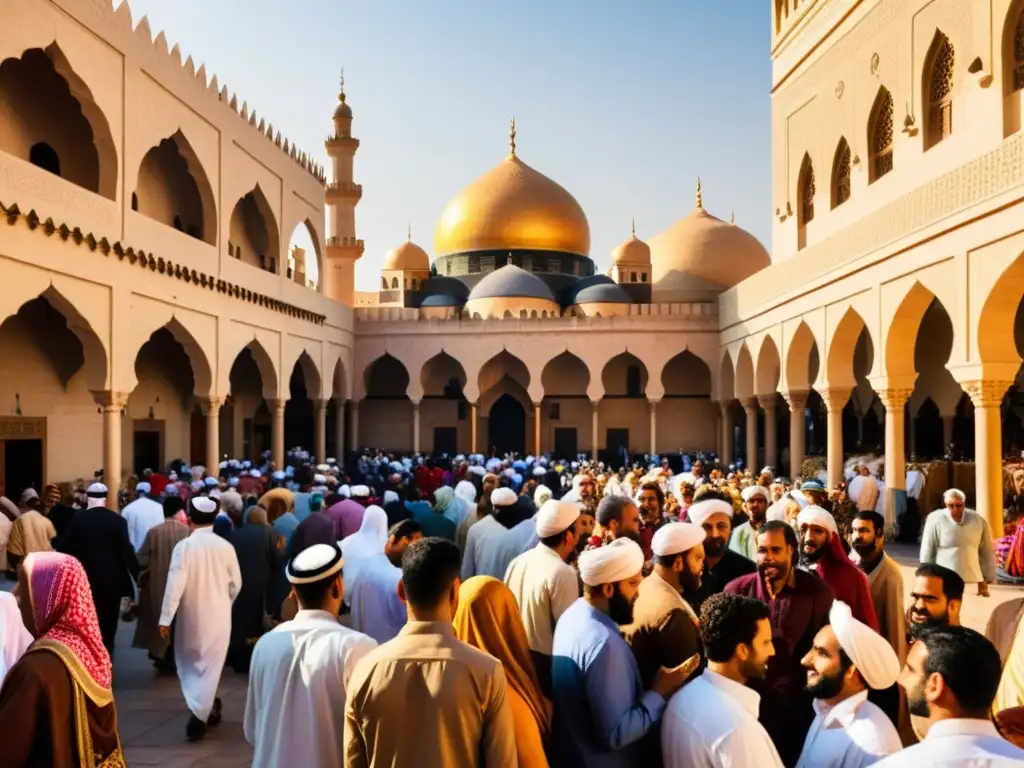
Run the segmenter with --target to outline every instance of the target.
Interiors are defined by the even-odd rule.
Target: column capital
[[[759,401],[756,396],[741,398],[740,402],[745,412],[756,411],[760,406]]]
[[[791,412],[803,411],[805,409],[809,393],[807,390],[791,390],[780,393],[788,405]]]
[[[283,414],[286,408],[287,400],[285,399],[268,399],[267,402],[268,407],[273,414],[279,413]]]
[[[828,411],[831,412],[836,410],[841,411],[848,401],[853,391],[853,387],[825,387],[817,390],[822,398]]]
[[[200,405],[203,415],[206,416],[217,415],[222,407],[225,403],[225,398],[221,397],[210,397],[200,399]]]
[[[126,407],[131,393],[112,391],[92,391],[91,393],[96,404],[100,407],[100,411],[104,413],[115,412],[122,412]]]
[[[887,412],[898,411],[902,410],[914,392],[914,388],[891,387],[875,390],[884,407]]]
[[[420,405],[421,401],[422,400],[416,399],[411,399],[410,397],[410,401],[414,409],[418,409]]]
[[[735,400],[727,400],[719,401],[719,407],[721,412],[724,417],[727,417]]]
[[[990,407],[999,407],[1006,392],[1013,381],[999,380],[981,379],[983,380],[961,381],[961,386],[968,395],[976,408]]]
[[[330,397],[326,399],[312,399],[312,402],[315,409],[319,410],[321,409],[326,410],[330,401]]]
[[[764,410],[770,410],[776,408],[778,403],[778,397],[777,393],[770,393],[768,394],[756,396],[757,401]]]
[[[657,407],[657,405],[661,402],[661,398],[648,398],[648,402],[649,406],[653,409]]]

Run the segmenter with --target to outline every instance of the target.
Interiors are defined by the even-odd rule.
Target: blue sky
[[[725,220],[734,206],[737,221],[770,247],[769,3],[760,0],[455,0],[295,0],[133,0],[133,19],[148,15],[154,34],[161,29],[196,60],[306,151],[326,163],[323,142],[329,131],[341,66],[345,66],[347,98],[354,111],[353,133],[362,141],[356,160],[356,179],[365,190],[357,211],[357,232],[366,242],[366,253],[357,268],[357,288],[374,290],[384,252],[403,240],[410,221],[414,240],[433,254],[434,227],[448,199],[506,156],[509,117],[516,115],[518,154],[530,165],[561,183],[582,203],[592,230],[592,258],[604,268],[612,248],[628,236],[631,216],[636,216],[638,237],[649,238],[693,209],[695,177],[701,174],[706,208]]]

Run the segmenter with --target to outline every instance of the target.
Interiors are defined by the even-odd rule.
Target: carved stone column
[[[758,402],[764,411],[765,427],[765,447],[764,464],[772,467],[774,472],[778,474],[776,463],[778,459],[777,438],[777,423],[776,419],[777,397],[774,393],[766,396],[758,396]]]
[[[314,452],[318,463],[323,463],[326,459],[326,422],[327,400],[318,399],[313,401],[314,413]]]
[[[206,443],[205,462],[210,473],[216,476],[219,471],[220,457],[219,432],[219,416],[221,408],[224,402],[223,398],[212,397],[202,401],[201,405],[202,411],[206,419]]]
[[[782,393],[789,407],[790,421],[790,463],[789,474],[790,480],[795,481],[797,477],[801,475],[805,451],[806,425],[805,412],[808,395],[808,391],[796,390]]]
[[[961,386],[969,396],[974,406],[976,481],[976,511],[988,521],[992,538],[1003,536],[1003,502],[1001,418],[1000,408],[1003,396],[1012,382],[992,380],[961,381]]]
[[[285,430],[284,425],[286,400],[280,399],[266,401],[272,416],[272,460],[278,469],[283,469],[285,461]]]
[[[471,438],[470,453],[478,453],[478,403],[470,403],[470,416]]]
[[[534,413],[534,456],[541,456],[542,413],[542,403],[533,403]]]
[[[836,489],[844,480],[843,462],[844,460],[843,443],[842,412],[852,393],[852,387],[829,387],[819,390],[827,409],[827,464],[828,486],[830,490]]]
[[[758,442],[757,418],[759,406],[757,397],[751,397],[740,400],[746,416],[745,457],[745,466],[753,472],[756,471]]]
[[[412,423],[412,450],[414,454],[420,452],[420,401],[412,400],[412,407],[413,416]]]
[[[885,508],[889,514],[885,521],[887,534],[891,534],[898,514],[905,509],[906,477],[904,434],[905,430],[905,405],[914,392],[912,388],[882,388],[877,393],[885,410],[885,483],[886,501]]]
[[[650,424],[650,454],[653,455],[657,453],[656,442],[656,416],[657,406],[659,401],[655,400],[649,400]]]
[[[104,474],[104,484],[108,487],[107,506],[113,510],[118,511],[118,492],[121,480],[122,468],[122,416],[127,404],[130,393],[111,391],[97,391],[92,393],[103,416]]]
[[[722,448],[721,463],[727,467],[735,461],[733,443],[734,434],[731,411],[732,400],[720,404],[721,411],[722,433]]]

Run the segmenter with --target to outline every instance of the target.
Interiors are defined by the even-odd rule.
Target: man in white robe
[[[355,579],[346,582],[346,599],[352,607],[352,624],[356,630],[369,636],[378,643],[382,644],[395,638],[406,624],[407,614],[405,604],[398,595],[398,584],[401,579],[401,567],[402,556],[409,545],[423,538],[422,527],[413,519],[397,522],[389,531],[383,552],[374,555],[364,562]]]
[[[347,686],[356,662],[376,647],[377,643],[365,635],[341,625],[337,619],[344,591],[342,552],[338,546],[320,543],[303,550],[287,565],[287,578],[298,599],[299,611],[293,620],[281,623],[257,642],[252,657],[244,722],[245,738],[256,748],[252,766],[271,768],[289,765],[330,768],[343,765],[344,723]]]
[[[165,520],[162,505],[150,497],[151,489],[150,483],[143,481],[136,485],[137,498],[122,509],[122,515],[127,523],[130,543],[136,552],[140,550],[150,529],[162,524]]]
[[[807,671],[807,690],[814,698],[815,718],[807,736],[796,768],[865,768],[900,750],[902,746],[897,730],[887,715],[868,699],[868,689],[883,690],[893,686],[899,674],[900,664],[895,652],[887,640],[865,624],[852,617],[851,607],[836,599],[830,610],[829,623],[819,630],[802,662]]]
[[[185,700],[192,714],[186,729],[188,740],[197,741],[205,734],[207,727],[219,724],[221,717],[221,702],[216,693],[230,642],[231,628],[231,606],[240,590],[242,581],[235,549],[228,541],[214,533],[212,527],[219,510],[219,502],[208,497],[196,496],[189,501],[189,515],[193,530],[189,537],[179,542],[173,550],[159,623],[161,636],[169,639],[174,622],[173,639],[176,665]]]

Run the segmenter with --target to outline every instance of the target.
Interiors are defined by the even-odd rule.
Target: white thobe
[[[493,566],[499,551],[497,545],[501,538],[509,530],[492,516],[488,515],[470,528],[467,537],[465,550],[463,554],[461,570],[461,577],[464,581],[476,575],[492,575],[490,571]],[[496,578],[500,578],[503,574],[497,574]]]
[[[947,508],[932,511],[927,517],[921,541],[920,563],[935,563],[954,570],[968,585],[984,581],[994,583],[997,577],[993,545],[988,522],[974,510],[965,509],[960,522],[956,522]]]
[[[186,703],[194,715],[205,724],[210,715],[229,645],[231,630],[231,606],[240,589],[242,582],[238,560],[233,546],[207,526],[193,531],[191,535],[176,544],[172,554],[159,624],[169,627],[174,619],[174,648],[176,665]]]
[[[932,724],[924,740],[893,755],[875,764],[875,768],[915,768],[919,766],[930,768],[1009,768],[1013,766],[1024,766],[1024,751],[1002,738],[989,720],[973,719],[947,719]]]
[[[252,766],[272,768],[291,765],[307,767],[344,765],[344,721],[347,686],[356,663],[378,645],[367,636],[343,626],[329,613],[319,610],[300,610],[293,620],[282,623],[259,639],[253,651],[244,721],[244,735],[255,750]]]
[[[868,691],[864,690],[832,706],[819,699],[812,701],[816,715],[807,736],[796,768],[861,768],[872,765],[885,757],[902,749],[902,744],[897,731],[891,721],[881,709],[867,699]]]
[[[161,504],[145,496],[135,500],[124,507],[122,514],[126,521],[128,527],[129,539],[136,552],[140,550],[150,529],[164,522],[163,508]]]
[[[542,542],[535,547],[518,556],[511,562],[504,576],[505,583],[514,595],[520,610],[531,650],[548,656],[552,654],[553,634],[556,623],[564,611],[573,604],[579,596],[578,578],[575,569],[565,563],[557,553]]]
[[[703,674],[687,683],[670,700],[662,718],[661,740],[664,768],[718,768],[725,765],[734,768],[782,768],[782,762],[773,743],[762,725],[758,721],[760,695],[746,686],[706,669]]]
[[[352,623],[356,630],[369,636],[378,643],[382,644],[395,638],[407,622],[407,609],[397,593],[397,587],[401,577],[401,569],[393,565],[385,554],[379,554],[363,563],[357,578],[352,585],[346,579],[345,586],[346,598],[352,610]]]

